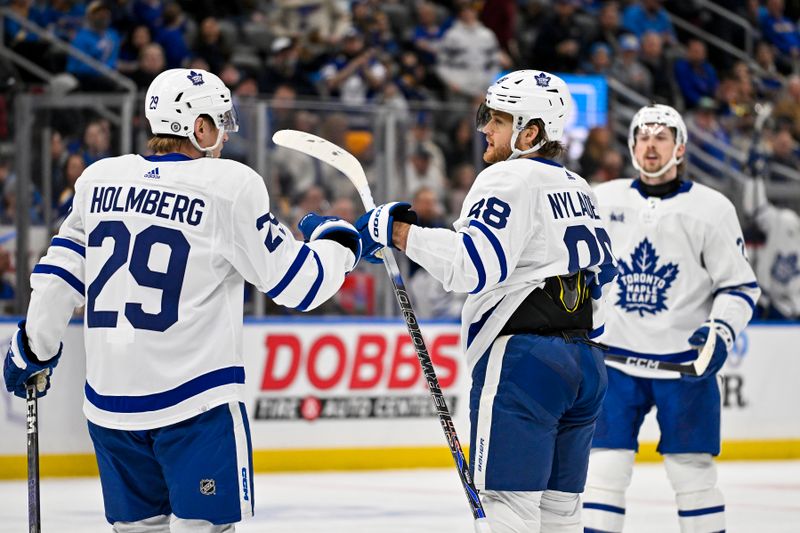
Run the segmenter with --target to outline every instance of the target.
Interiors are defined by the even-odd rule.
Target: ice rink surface
[[[417,533],[468,533],[472,531],[471,516],[454,469],[285,474],[262,474],[256,476],[256,517],[236,527],[241,533]],[[725,495],[729,533],[800,533],[800,460],[770,462],[719,462],[720,485]],[[42,486],[43,533],[107,533],[112,530],[104,520],[99,480],[95,478],[45,479]],[[678,532],[677,516],[670,487],[661,464],[644,464],[636,466],[628,498],[626,532],[659,533]],[[27,530],[25,481],[0,482],[0,533],[20,533]]]

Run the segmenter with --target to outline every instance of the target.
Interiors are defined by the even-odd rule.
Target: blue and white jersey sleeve
[[[408,257],[419,264],[441,282],[447,291],[477,294],[487,290],[505,281],[514,270],[533,231],[532,216],[532,196],[525,184],[517,175],[503,172],[491,172],[483,171],[465,199],[460,217],[454,224],[455,231],[415,226],[410,229],[406,252]]]
[[[82,218],[82,181],[78,180],[73,208],[67,216],[58,233],[52,240],[45,256],[34,266],[31,277],[32,293],[26,321],[26,328],[31,349],[41,360],[47,359],[57,353],[65,330],[75,309],[83,305],[85,296],[85,248],[84,225]]]
[[[306,243],[294,239],[291,232],[270,213],[268,193],[262,179],[253,173],[234,202],[230,255],[230,260],[236,270],[247,280],[279,304],[302,311],[314,309],[337,292],[344,280],[345,274],[352,268],[355,258],[351,250],[331,240],[322,240]]]
[[[725,207],[719,211],[719,221],[714,227],[708,241],[704,244],[702,260],[713,283],[713,300],[711,317],[729,327],[734,337],[743,330],[752,317],[761,292],[752,268],[746,257],[743,236],[733,205],[726,201]]]

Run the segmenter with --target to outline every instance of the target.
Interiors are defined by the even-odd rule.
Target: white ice
[[[244,533],[467,533],[472,532],[472,520],[454,469],[281,474],[263,474],[256,476],[256,517],[237,526],[237,532]],[[719,480],[726,499],[728,533],[800,533],[800,461],[776,461],[772,462],[719,462]],[[112,529],[104,520],[99,480],[95,478],[43,479],[41,494],[44,533],[108,533]],[[627,533],[678,533],[677,516],[670,487],[661,464],[636,465],[632,485],[628,493]],[[18,533],[27,530],[27,494],[25,481],[0,482],[0,533]]]

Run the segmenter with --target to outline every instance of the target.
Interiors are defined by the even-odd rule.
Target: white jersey
[[[31,349],[44,359],[54,354],[74,308],[85,304],[84,325],[87,360],[84,411],[89,420],[104,427],[131,430],[156,428],[183,420],[221,404],[243,399],[244,370],[242,348],[243,280],[247,280],[282,305],[301,310],[312,309],[336,293],[354,259],[353,253],[331,239],[302,243],[269,212],[269,199],[262,177],[247,167],[234,161],[208,158],[192,159],[180,154],[146,157],[130,155],[102,160],[88,167],[77,182],[73,207],[45,256],[34,269],[31,279],[33,291],[27,319]]]
[[[662,198],[648,196],[640,189],[638,180],[620,179],[599,185],[595,189],[604,219],[608,221],[608,228],[619,264],[619,273],[608,301],[605,332],[599,339],[610,347],[610,353],[678,362],[694,361],[698,352],[687,343],[693,332],[710,318],[728,327],[735,339],[751,319],[760,292],[752,269],[745,255],[742,233],[734,207],[723,195],[706,186],[688,181],[682,183],[677,191]],[[608,362],[612,366],[632,375],[666,378],[680,377],[677,373],[649,370]]]
[[[779,208],[765,203],[756,213],[756,222],[766,235],[766,241],[763,247],[758,250],[756,266],[759,281],[770,303],[786,318],[800,318],[800,216],[792,210]]]
[[[466,197],[459,217],[454,224],[455,232],[445,229],[411,227],[405,253],[440,281],[447,291],[470,292],[462,311],[461,342],[471,369],[497,336],[514,311],[533,290],[543,286],[546,278],[575,273],[580,270],[591,270],[595,275],[591,284],[594,327],[599,332],[602,325],[601,303],[603,286],[613,279],[615,266],[609,240],[598,211],[594,193],[584,179],[549,160],[524,158],[494,164],[481,172]]]

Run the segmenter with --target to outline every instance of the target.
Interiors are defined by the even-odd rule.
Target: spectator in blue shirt
[[[186,18],[181,8],[178,4],[173,3],[168,5],[164,8],[163,15],[163,26],[156,30],[154,41],[161,45],[165,52],[167,63],[169,69],[182,67],[184,61],[191,55],[184,36],[186,26]]]
[[[686,58],[676,60],[674,68],[675,77],[684,99],[685,107],[690,108],[696,107],[701,97],[706,96],[714,98],[719,83],[715,69],[707,60],[707,52],[704,42],[698,39],[690,39],[687,44]]]
[[[634,3],[630,5],[624,10],[622,24],[625,29],[630,32],[641,38],[643,34],[649,31],[654,31],[660,34],[667,44],[673,44],[677,41],[674,29],[667,12],[661,5],[661,0],[641,0],[641,2]]]
[[[764,39],[777,48],[779,52],[783,55],[785,60],[796,61],[800,54],[800,35],[796,26],[784,13],[784,0],[768,0],[766,4],[766,10],[761,14],[760,21],[760,26]]]
[[[108,6],[100,0],[95,0],[88,5],[86,12],[86,26],[79,31],[71,43],[76,48],[112,69],[116,70],[120,45],[120,38],[116,31],[110,28],[111,12]],[[108,80],[92,67],[74,57],[70,56],[67,62],[67,71],[75,76],[79,81],[83,90],[88,91],[105,91],[114,90],[115,85]]]

